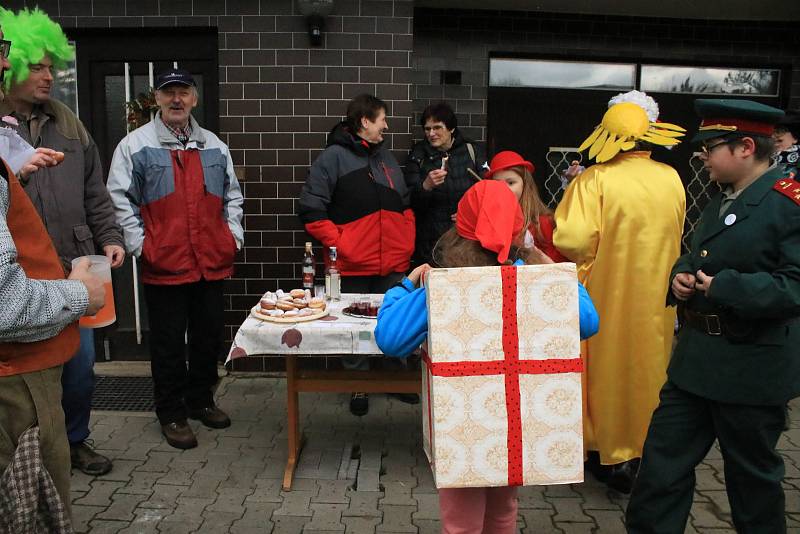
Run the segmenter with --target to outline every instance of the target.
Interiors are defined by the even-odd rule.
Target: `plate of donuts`
[[[265,293],[259,303],[251,309],[251,315],[256,318],[267,322],[284,323],[292,323],[316,320],[329,314],[326,303],[323,298],[312,298],[310,290],[294,289],[287,293],[279,289],[277,291]]]

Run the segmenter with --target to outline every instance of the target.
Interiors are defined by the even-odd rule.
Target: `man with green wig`
[[[48,147],[64,154],[64,160],[57,165],[21,170],[18,178],[44,223],[64,267],[64,272],[69,273],[73,258],[94,254],[100,251],[110,259],[113,267],[119,267],[124,260],[123,240],[103,178],[103,172],[98,149],[82,123],[67,106],[51,98],[54,70],[73,58],[74,52],[60,26],[38,9],[15,12],[0,8],[0,23],[7,38],[14,43],[8,57],[11,67],[4,80],[6,99],[0,103],[0,116],[11,116],[17,123],[16,132],[34,147]],[[89,418],[94,385],[94,338],[92,329],[80,329],[80,349],[64,366],[62,378],[63,390],[62,402],[70,446],[72,466],[90,475],[101,475],[110,471],[112,465],[109,459],[95,452],[86,442],[89,435]]]

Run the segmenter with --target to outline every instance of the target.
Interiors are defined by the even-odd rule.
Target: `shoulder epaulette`
[[[800,206],[800,183],[790,178],[784,178],[775,182],[773,189],[784,195],[790,199],[796,204]]]

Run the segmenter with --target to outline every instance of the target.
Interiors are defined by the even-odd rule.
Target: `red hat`
[[[501,151],[493,157],[489,166],[490,168],[485,174],[485,178],[489,179],[496,173],[502,170],[520,166],[525,167],[530,173],[534,173],[534,165],[530,162],[523,159],[521,155],[513,151]]]
[[[499,264],[505,263],[508,257],[512,241],[520,234],[524,225],[524,218],[519,203],[511,190],[503,181],[482,180],[470,188],[459,201],[456,219],[456,231],[461,237],[479,242],[483,248],[496,252]]]

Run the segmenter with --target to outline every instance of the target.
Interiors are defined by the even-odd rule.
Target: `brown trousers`
[[[69,446],[66,434],[64,416],[61,404],[62,392],[61,379],[62,365],[53,368],[10,376],[0,377],[0,472],[4,471],[12,459],[20,435],[33,425],[39,424],[41,456],[45,467],[51,476],[67,511],[71,516],[70,495],[70,475],[71,467]]]

